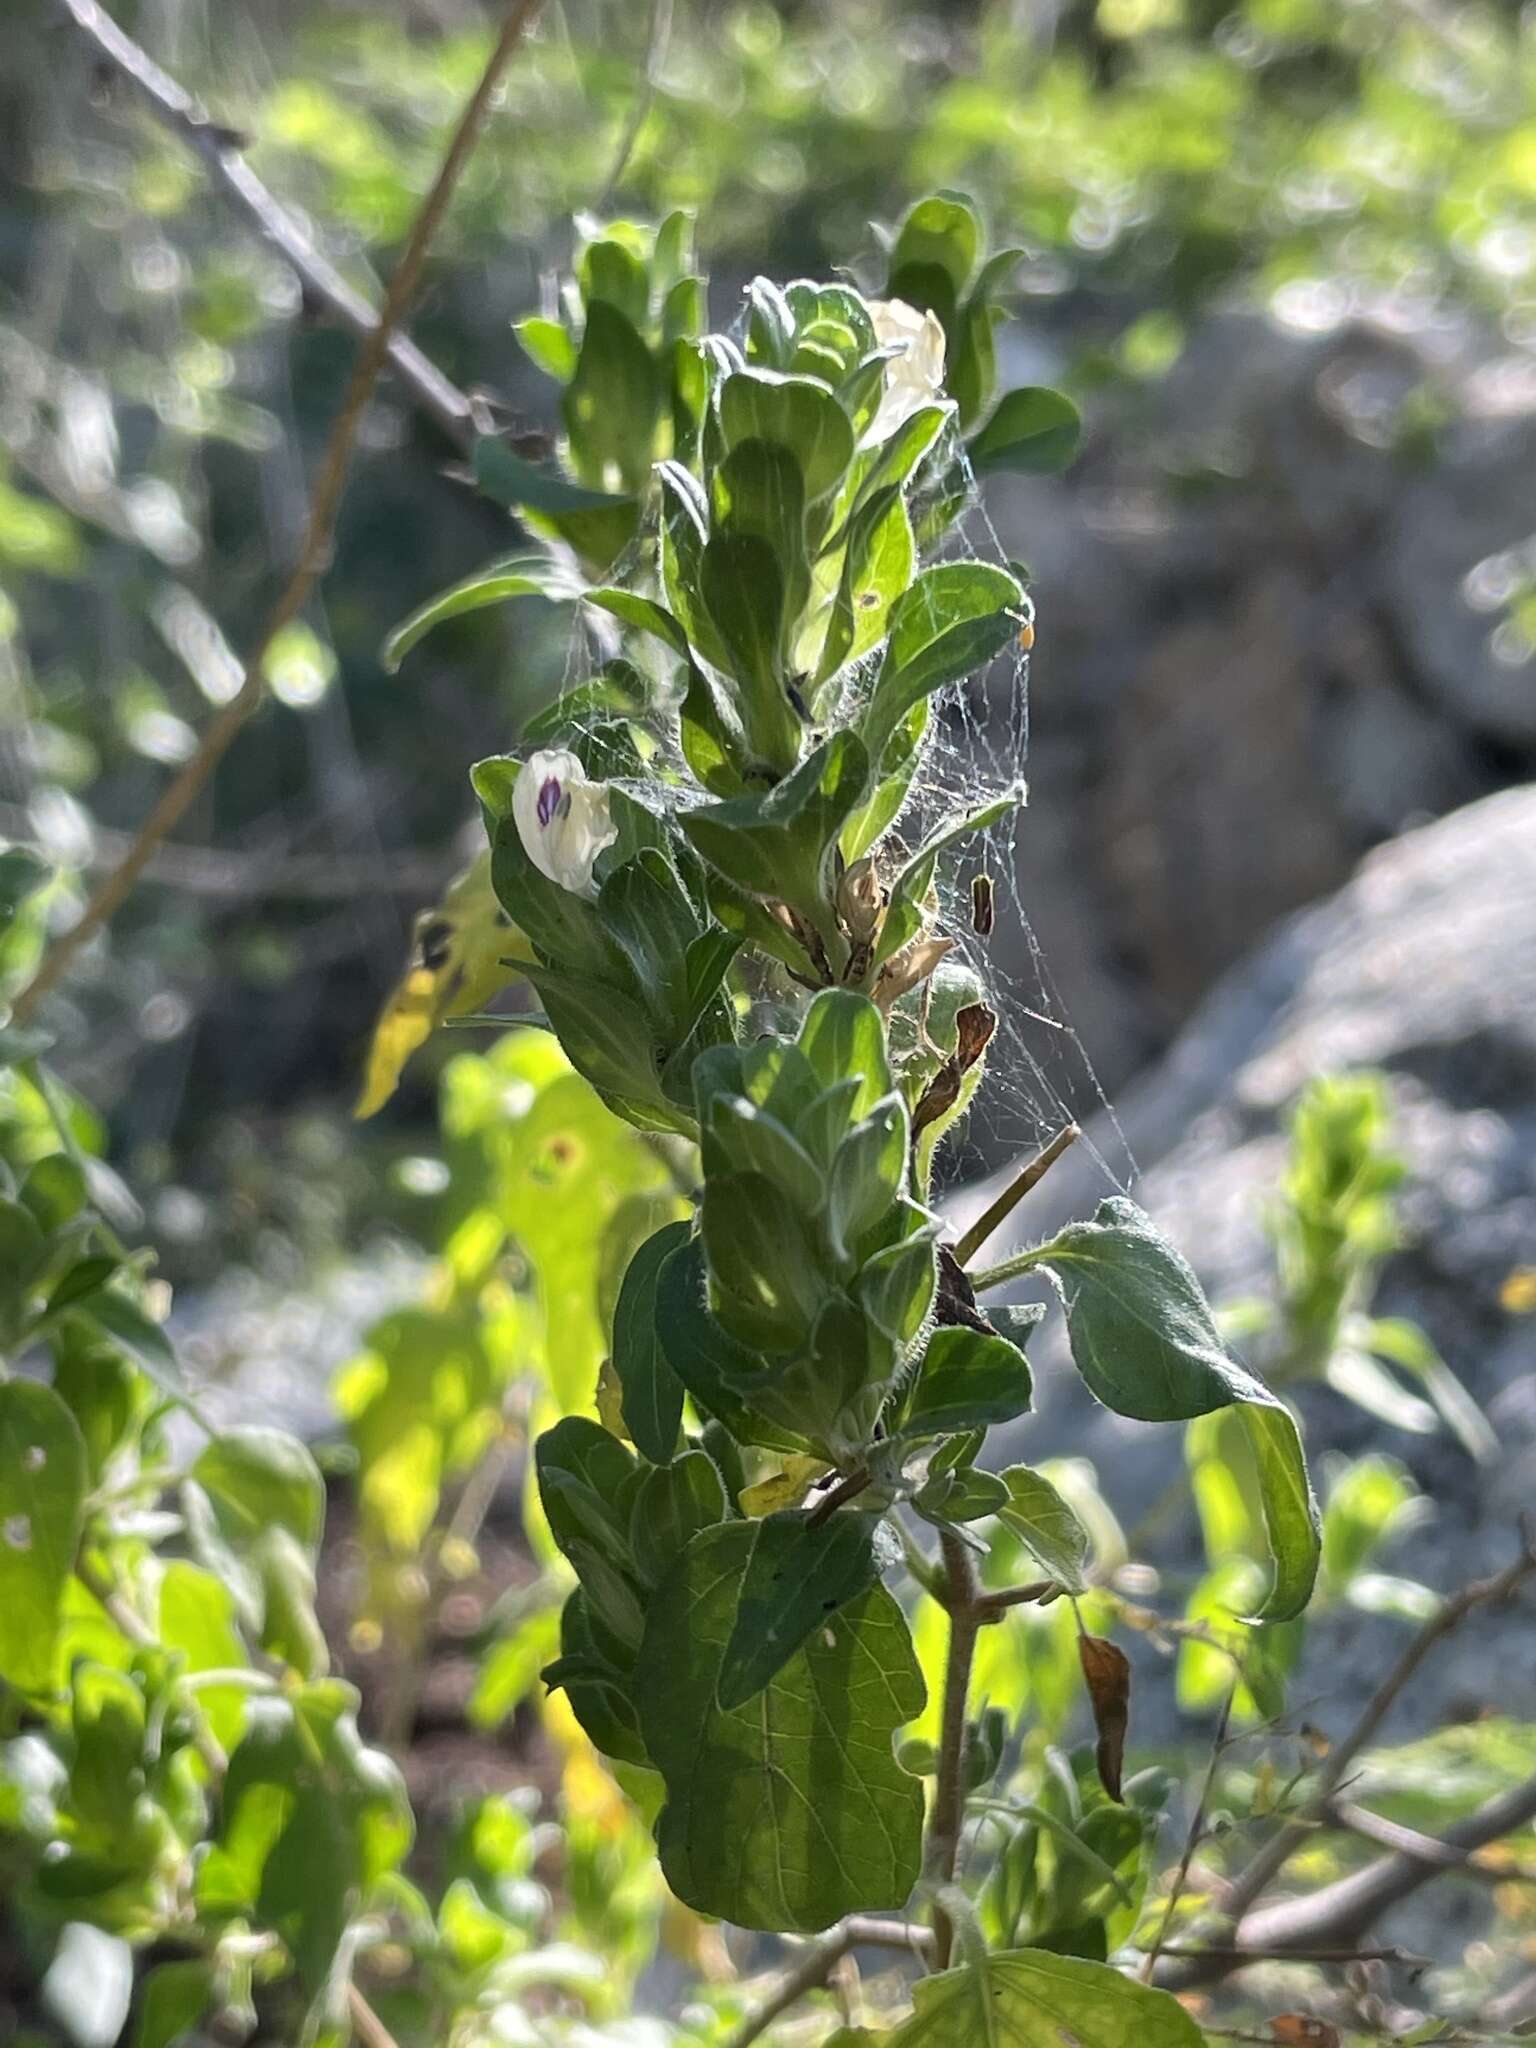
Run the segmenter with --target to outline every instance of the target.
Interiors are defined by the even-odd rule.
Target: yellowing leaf
[[[825,1461],[808,1455],[798,1454],[787,1457],[781,1469],[742,1491],[737,1501],[745,1517],[755,1519],[798,1506],[813,1482],[831,1469]]]
[[[374,1115],[393,1095],[405,1064],[445,1017],[471,1014],[517,977],[518,969],[507,961],[528,962],[534,957],[525,935],[505,916],[491,886],[490,856],[485,854],[451,883],[440,904],[416,918],[408,969],[386,1002],[373,1034],[355,1115],[360,1120]]]

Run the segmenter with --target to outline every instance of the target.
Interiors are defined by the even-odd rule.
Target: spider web
[[[1050,789],[1030,790],[1028,800],[942,858],[936,880],[940,931],[955,942],[951,957],[974,974],[999,1021],[965,1126],[940,1148],[935,1196],[1037,1150],[1068,1123],[1093,1124],[1080,1141],[1108,1183],[1125,1193],[1137,1170],[1123,1131],[1056,985],[1027,905],[1031,804],[1051,802]],[[912,788],[893,829],[894,840],[909,850],[950,817],[1026,784],[1030,741],[1029,654],[1013,642],[985,671],[936,695]],[[967,463],[967,502],[936,546],[922,550],[922,560],[984,561],[1011,566]],[[563,689],[576,689],[618,646],[609,622],[583,606],[570,642]],[[826,724],[844,722],[873,684],[881,649],[846,670]],[[628,584],[654,570],[657,536],[653,517],[610,572],[613,581]],[[985,939],[973,929],[972,883],[982,873],[992,880],[993,928]],[[674,735],[658,720],[650,728],[664,759],[682,770]],[[945,452],[965,458],[957,435]],[[596,724],[577,718],[573,732]]]

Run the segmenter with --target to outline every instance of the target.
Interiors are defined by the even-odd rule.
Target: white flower
[[[544,876],[575,895],[591,898],[598,894],[592,873],[597,856],[617,839],[617,828],[611,821],[607,784],[590,782],[579,759],[568,750],[535,751],[521,767],[513,790],[512,811],[520,839],[531,861]]]
[[[868,305],[879,347],[900,347],[903,352],[886,363],[884,391],[879,407],[864,436],[865,445],[878,445],[919,408],[943,399],[946,338],[942,324],[932,310],[922,313],[901,300],[874,301]]]

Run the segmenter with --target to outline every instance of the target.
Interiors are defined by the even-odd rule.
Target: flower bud
[[[879,881],[872,858],[866,855],[847,868],[838,884],[837,911],[848,936],[856,947],[868,944],[878,928],[885,901],[885,893]]]
[[[577,755],[565,750],[535,751],[521,767],[513,790],[512,814],[522,844],[532,864],[548,879],[575,895],[591,899],[598,893],[592,872],[597,856],[619,836],[611,818],[607,784],[590,782]]]

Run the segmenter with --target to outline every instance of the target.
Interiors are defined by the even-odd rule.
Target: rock
[[[1402,1208],[1408,1242],[1386,1265],[1377,1309],[1419,1321],[1492,1420],[1501,1445],[1495,1463],[1479,1468],[1451,1437],[1406,1435],[1376,1422],[1322,1386],[1299,1391],[1312,1465],[1323,1482],[1332,1456],[1388,1449],[1436,1502],[1436,1519],[1384,1565],[1447,1591],[1510,1560],[1518,1516],[1536,1497],[1536,1320],[1502,1308],[1499,1289],[1513,1268],[1536,1263],[1536,785],[1495,795],[1378,849],[1333,899],[1292,919],[1215,990],[1160,1064],[1122,1100],[1119,1125],[1142,1171],[1130,1191],[1188,1254],[1216,1302],[1274,1292],[1264,1213],[1286,1156],[1285,1117],[1311,1076],[1368,1066],[1389,1077],[1397,1144],[1409,1167]],[[1006,1457],[1083,1454],[1097,1465],[1107,1498],[1130,1526],[1180,1473],[1182,1431],[1122,1421],[1093,1404],[1070,1367],[1059,1317],[1035,1345],[1039,1414],[1018,1426]],[[1492,1705],[1514,1715],[1536,1716],[1536,1629],[1484,1615],[1427,1664],[1395,1728],[1426,1726]],[[1344,1610],[1313,1621],[1296,1696],[1323,1727],[1344,1727],[1403,1638],[1402,1624]],[[1082,1146],[1058,1165],[986,1256],[996,1259],[1092,1208],[1111,1186]],[[1175,1732],[1171,1685],[1160,1681],[1140,1692],[1138,1740]],[[1199,1549],[1190,1518],[1156,1557],[1174,1590],[1199,1568]],[[1001,1184],[995,1179],[954,1204],[957,1230],[982,1210]],[[1122,1156],[1113,1131],[1091,1131],[1108,1157]]]
[[[1505,614],[1536,572],[1529,481],[1536,437],[1530,382],[1511,379],[1470,332],[1396,335],[1362,323],[1303,338],[1253,314],[1205,317],[1169,377],[1148,387],[1093,395],[1084,455],[1062,479],[993,478],[986,502],[1002,549],[1029,562],[1038,606],[1029,771],[1037,802],[1021,833],[1019,887],[1066,1008],[1112,1090],[1162,1050],[1213,982],[1281,918],[1343,884],[1363,854],[1387,837],[1536,774],[1536,666]],[[1024,339],[1005,371],[1023,381],[1061,373]],[[1431,438],[1419,423],[1438,412],[1451,421]]]

